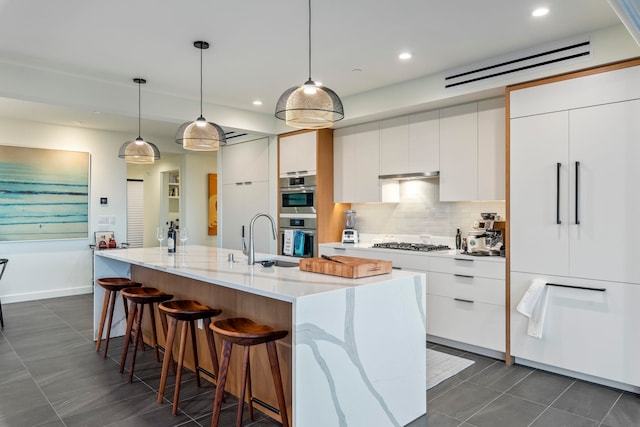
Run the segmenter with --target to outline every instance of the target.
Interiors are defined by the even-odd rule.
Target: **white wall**
[[[80,151],[89,152],[91,157],[89,216],[89,237],[80,239],[72,239],[14,242],[0,242],[0,257],[9,258],[9,264],[0,284],[0,298],[6,303],[92,292],[92,252],[89,247],[93,240],[93,232],[105,228],[98,226],[98,217],[102,215],[112,216],[115,220],[108,226],[115,234],[116,241],[121,242],[126,238],[126,163],[117,156],[120,145],[133,137],[123,133],[79,128],[0,118],[0,145]],[[101,197],[108,197],[108,206],[101,206],[99,202]],[[167,140],[158,144],[162,152]]]

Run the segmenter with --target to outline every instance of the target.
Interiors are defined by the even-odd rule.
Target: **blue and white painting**
[[[4,146],[0,146],[0,241],[44,240],[53,239],[88,238],[89,163],[89,153],[46,149]]]

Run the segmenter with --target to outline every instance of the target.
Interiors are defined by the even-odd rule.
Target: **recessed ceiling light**
[[[254,100],[256,101],[253,101],[253,105],[257,106],[261,106],[262,105],[262,101],[258,100]]]
[[[362,72],[362,69],[358,68],[354,68],[353,70],[352,68],[352,72]]]
[[[412,54],[408,52],[404,52],[399,54],[398,58],[402,60],[407,60],[412,58]]]
[[[535,9],[532,13],[532,16],[535,17],[539,17],[547,15],[549,13],[549,9],[544,7],[543,7]]]

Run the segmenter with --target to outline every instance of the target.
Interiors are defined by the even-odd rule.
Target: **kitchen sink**
[[[260,265],[261,263],[263,267],[270,267],[272,266],[288,268],[295,267],[299,267],[299,263],[295,262],[281,260],[275,259],[271,259],[273,260],[264,260],[260,261]]]

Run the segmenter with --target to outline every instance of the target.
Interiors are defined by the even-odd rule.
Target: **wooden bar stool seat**
[[[152,334],[152,346],[155,351],[157,361],[160,362],[158,347],[155,313],[155,308],[154,304],[171,300],[174,296],[152,287],[129,287],[120,291],[124,299],[130,301],[130,307],[127,324],[120,365],[120,373],[123,373],[129,346],[132,335],[134,335],[132,360],[129,375],[129,383],[133,378],[137,350],[139,342],[144,347],[142,333],[142,321],[145,304],[150,306],[149,314],[150,314]],[[166,317],[162,315],[160,317],[165,337],[167,333],[167,326]],[[134,322],[136,323],[135,334],[133,327]]]
[[[159,304],[159,308],[170,320],[166,338],[165,353],[157,400],[159,404],[163,400],[169,367],[173,360],[172,356],[173,346],[178,321],[182,322],[179,350],[176,373],[176,382],[173,403],[172,414],[176,415],[178,406],[180,386],[187,336],[187,330],[190,325],[192,346],[194,361],[194,368],[197,386],[200,387],[200,375],[197,349],[195,321],[202,319],[212,361],[214,372],[217,379],[218,371],[218,358],[212,331],[210,329],[211,318],[219,315],[223,311],[201,304],[194,300],[171,300]]]
[[[248,393],[248,400],[250,419],[254,420],[253,412],[249,355],[250,347],[265,343],[266,345],[279,408],[283,427],[288,427],[288,418],[275,341],[284,338],[289,332],[285,330],[278,330],[266,325],[257,324],[248,318],[233,318],[214,322],[210,325],[211,329],[223,339],[223,347],[222,358],[215,396],[211,427],[217,427],[219,422],[232,347],[233,344],[244,346],[242,381],[242,386],[239,398],[236,421],[236,427],[241,426],[244,405],[245,389]]]
[[[104,299],[96,346],[96,352],[99,352],[102,340],[106,317],[108,310],[109,314],[106,336],[106,339],[104,353],[104,359],[107,355],[109,342],[115,304],[115,300],[122,289],[132,287],[138,287],[142,285],[135,282],[128,278],[118,277],[112,277],[110,278],[105,278],[97,279],[96,283],[102,287],[105,291]],[[125,299],[123,298],[125,316],[128,317],[128,307]]]

